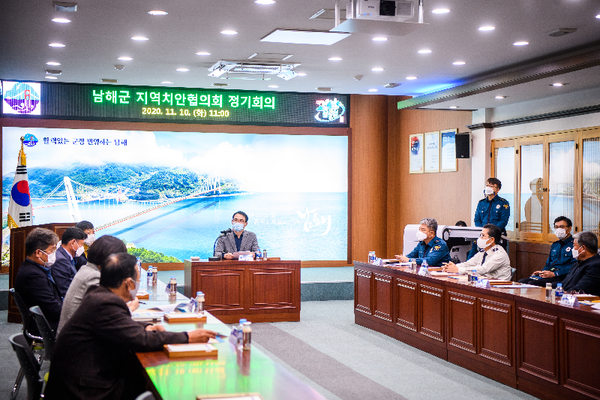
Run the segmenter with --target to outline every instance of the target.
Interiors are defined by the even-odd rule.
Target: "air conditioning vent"
[[[559,37],[564,36],[568,34],[576,32],[577,28],[558,28],[551,31],[547,32],[547,35],[551,37]]]
[[[320,91],[324,91],[328,92],[332,91],[332,88],[330,87],[317,87],[316,90]]]
[[[251,75],[276,75],[285,80],[293,79],[298,74],[293,69],[301,64],[299,63],[290,64],[284,63],[266,63],[246,61],[234,61],[220,60],[208,69],[210,71],[209,76],[216,77],[220,77],[224,75],[231,75],[235,76],[236,74]]]

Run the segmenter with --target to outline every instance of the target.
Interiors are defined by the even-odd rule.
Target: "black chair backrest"
[[[34,320],[43,339],[44,347],[44,359],[49,360],[51,359],[55,345],[56,339],[56,335],[50,326],[42,311],[39,306],[34,306],[29,309],[30,313]]]
[[[16,354],[27,381],[27,400],[39,400],[43,389],[43,380],[39,375],[40,365],[36,360],[29,343],[23,334],[15,334],[8,338]]]
[[[37,330],[34,326],[33,333],[31,329],[33,322],[29,309],[23,300],[18,292],[12,287],[9,291],[13,298],[21,315],[23,327],[23,332],[27,341],[31,344],[32,340],[37,340],[41,341],[43,339],[37,336]]]

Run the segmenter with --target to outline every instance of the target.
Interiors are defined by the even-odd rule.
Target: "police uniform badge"
[[[566,252],[570,252],[571,250],[570,246],[569,248],[568,246],[565,250]]]
[[[496,208],[496,209],[500,209],[501,207],[501,205],[497,205]]]
[[[504,206],[505,209],[508,209],[509,207],[508,203],[507,205],[506,203]]]
[[[434,246],[433,250],[437,251],[441,249],[441,246],[439,245],[435,245],[437,246]]]

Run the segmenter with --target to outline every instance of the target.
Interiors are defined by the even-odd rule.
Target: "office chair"
[[[56,335],[50,326],[42,311],[39,306],[34,306],[29,309],[34,320],[43,339],[44,347],[44,360],[50,360],[52,356],[55,345],[56,339]]]
[[[510,280],[513,281],[514,281],[514,277],[517,270],[516,268],[512,267],[511,268],[511,276]]]
[[[27,381],[27,400],[39,400],[42,393],[44,380],[39,376],[40,364],[38,363],[29,343],[23,334],[15,334],[8,338],[16,354]]]
[[[30,332],[30,327],[33,322],[32,321],[31,313],[19,294],[18,294],[13,287],[9,291],[20,313],[22,321],[22,329],[24,338],[32,349],[41,349],[41,344],[43,341],[42,337],[34,335]],[[16,398],[25,373],[21,366],[11,392],[10,400],[14,400]],[[35,355],[37,361],[41,366],[42,358],[40,355]]]
[[[135,400],[155,400],[155,398],[152,392],[150,391],[146,391],[137,396]]]

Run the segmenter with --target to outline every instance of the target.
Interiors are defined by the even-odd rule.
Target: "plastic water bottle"
[[[555,292],[555,298],[557,299],[561,299],[564,294],[564,289],[563,291],[562,283],[557,283],[557,286]]]
[[[172,276],[169,281],[170,293],[171,296],[176,296],[177,292],[177,286],[176,277],[174,276]]]
[[[261,251],[259,248],[256,252],[256,259],[257,261],[261,261],[263,256]]]
[[[428,269],[428,264],[426,260],[423,260],[422,265],[424,268]]]
[[[241,319],[239,321],[239,325],[235,328],[235,332],[237,344],[238,348],[239,347],[243,345],[243,324],[247,322],[247,319]]]
[[[251,326],[251,322],[247,321],[249,322],[244,322],[242,328],[242,344],[243,350],[250,350],[251,348],[251,333],[252,329]]]
[[[147,272],[147,280],[146,278],[147,284],[147,288],[149,288],[152,286],[153,282],[153,267],[151,266],[149,266]]]
[[[204,313],[204,308],[205,296],[203,292],[199,291],[198,290],[196,297],[194,313]]]
[[[369,251],[368,256],[368,263],[370,264],[374,264],[376,258],[376,254],[375,251]]]
[[[263,261],[267,261],[268,257],[267,256],[267,249],[263,249],[262,254],[262,259]]]

